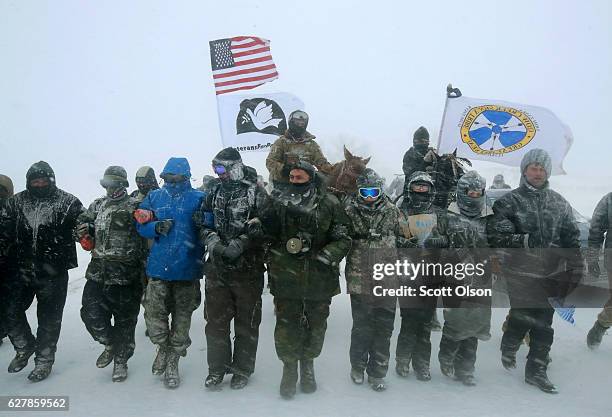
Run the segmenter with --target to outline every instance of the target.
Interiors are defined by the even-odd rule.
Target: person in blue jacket
[[[164,384],[169,388],[176,388],[180,383],[178,368],[179,356],[186,356],[186,352],[191,343],[189,332],[192,314],[201,303],[200,280],[203,276],[202,261],[204,250],[198,238],[198,232],[192,217],[200,205],[206,194],[193,188],[190,183],[191,173],[187,159],[174,157],[169,159],[160,176],[165,181],[162,188],[151,192],[144,198],[136,214],[138,231],[143,237],[154,240],[147,261],[146,272],[149,280],[144,304],[145,311],[144,316],[149,337],[154,344],[158,345],[158,352],[152,367],[153,375],[164,375]],[[169,325],[169,315],[173,318]]]

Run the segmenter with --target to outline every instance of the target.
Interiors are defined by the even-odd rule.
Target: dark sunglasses
[[[365,199],[369,197],[373,198],[377,198],[379,197],[381,193],[381,189],[378,187],[365,187],[363,188],[359,188],[359,193],[361,197]]]

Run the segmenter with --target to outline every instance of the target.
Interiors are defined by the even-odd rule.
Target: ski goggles
[[[359,188],[359,195],[364,199],[369,197],[372,198],[377,198],[380,196],[381,192],[381,188],[377,187],[362,187],[364,188]]]
[[[218,175],[221,175],[227,173],[227,170],[225,166],[221,165],[214,165],[213,168],[214,172]]]

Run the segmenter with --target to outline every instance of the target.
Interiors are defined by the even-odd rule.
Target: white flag
[[[538,148],[546,150],[550,155],[552,162],[552,174],[564,174],[563,161],[573,141],[572,131],[564,124],[551,111],[545,108],[493,100],[477,99],[461,96],[447,98],[438,144],[438,152],[442,154],[451,153],[456,149],[457,155],[469,159],[490,161],[512,166],[519,166],[523,155],[531,149]]]
[[[276,139],[285,133],[287,126],[287,120],[291,112],[298,110],[304,110],[304,104],[300,99],[289,93],[271,93],[269,94],[258,94],[238,95],[226,94],[217,96],[219,120],[223,144],[226,147],[233,147],[240,151],[268,151]]]

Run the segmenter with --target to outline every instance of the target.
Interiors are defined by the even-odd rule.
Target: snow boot
[[[418,380],[424,382],[430,381],[431,380],[431,376],[429,367],[421,366],[417,366],[419,367],[414,368],[415,375],[417,379]]]
[[[42,363],[36,363],[33,371],[28,375],[28,379],[33,382],[39,382],[45,379],[50,375],[52,368],[52,364],[47,362]]]
[[[113,346],[111,345],[106,345],[104,350],[97,359],[96,364],[97,368],[104,368],[110,364],[113,361],[114,357],[114,353]]]
[[[304,359],[300,361],[300,387],[302,392],[307,393],[314,393],[317,389],[317,384],[315,378],[314,367],[314,363],[312,359]]]
[[[152,371],[153,375],[163,375],[166,369],[168,352],[168,348],[163,345],[159,345],[158,348],[157,354],[154,360],[152,367]]]
[[[128,375],[128,370],[127,363],[119,362],[115,361],[114,363],[114,367],[112,375],[112,381],[115,382],[122,382],[126,380]]]
[[[221,386],[223,382],[224,377],[224,373],[210,373],[206,378],[204,384],[206,388],[210,390],[215,391],[221,390]],[[233,382],[233,377],[232,380]]]
[[[364,372],[361,370],[356,368],[352,368],[351,370],[350,377],[353,382],[354,383],[360,385],[364,383]]]
[[[538,363],[534,361],[528,361],[525,370],[525,382],[529,384],[537,387],[544,392],[554,394],[558,393],[556,386],[548,379],[546,371],[546,366]]]
[[[33,355],[34,351],[28,352],[17,352],[15,356],[9,365],[8,370],[9,373],[15,373],[20,371],[27,366],[30,357]]]
[[[516,352],[511,350],[506,349],[502,349],[501,361],[503,366],[506,370],[511,370],[516,368]]]
[[[402,359],[396,359],[396,365],[395,369],[397,374],[401,377],[407,377],[409,376],[410,366],[410,360]]]
[[[598,347],[601,343],[604,335],[609,328],[601,325],[599,321],[595,321],[594,325],[589,331],[587,335],[587,344],[589,348],[594,349]]]
[[[387,386],[385,381],[384,378],[380,378],[368,376],[368,383],[373,390],[379,392],[386,390]]]
[[[242,374],[234,373],[230,382],[230,387],[235,390],[242,389],[246,387],[249,381],[249,376]]]
[[[474,376],[471,374],[465,374],[461,375],[457,375],[456,378],[459,381],[464,385],[469,386],[475,386],[476,384]]]
[[[280,387],[280,395],[285,399],[291,399],[295,396],[296,390],[296,385],[298,378],[297,362],[284,362],[283,371]]]
[[[167,352],[167,362],[165,371],[164,376],[164,384],[167,388],[172,389],[177,388],[180,384],[180,379],[178,367],[179,359],[180,358],[179,354],[174,351]]]

